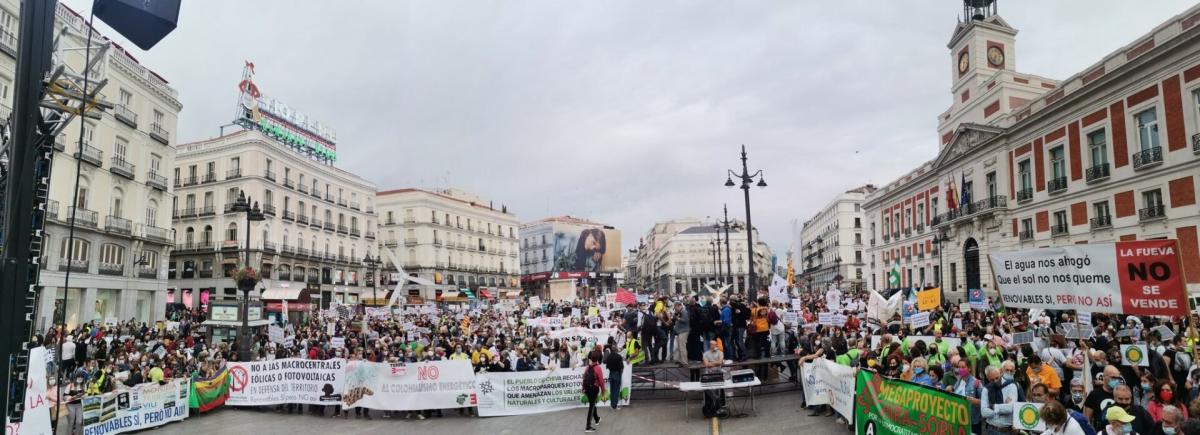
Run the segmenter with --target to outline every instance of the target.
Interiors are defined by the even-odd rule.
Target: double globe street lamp
[[[747,164],[747,153],[744,145],[741,147],[741,157],[742,169],[740,174],[732,170],[727,170],[728,177],[725,186],[734,187],[738,185],[731,179],[735,177],[739,178],[741,188],[744,192],[747,238],[747,242],[749,270],[746,294],[747,298],[752,298],[757,290],[756,282],[754,245],[753,238],[753,227],[751,219],[750,198],[750,187],[752,183],[760,188],[764,188],[768,185],[764,181],[762,169],[750,174]],[[757,183],[754,182],[754,177],[758,177]]]
[[[249,294],[256,286],[261,277],[256,275],[236,279],[238,288],[243,294],[241,310],[241,326],[239,330],[238,349],[238,360],[244,362],[251,361],[252,357],[250,342],[252,335],[250,331],[248,322],[249,312]],[[250,265],[251,259],[251,222],[258,221],[265,221],[265,216],[256,201],[251,205],[251,200],[246,196],[244,191],[240,191],[237,200],[232,206],[230,210],[235,213],[246,212],[245,262],[243,270],[252,270]]]

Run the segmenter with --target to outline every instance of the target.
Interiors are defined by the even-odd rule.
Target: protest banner
[[[833,314],[828,312],[822,312],[818,314],[818,324],[825,325],[831,325],[833,322]]]
[[[1039,432],[1046,430],[1045,424],[1040,417],[1040,411],[1043,405],[1042,403],[1022,402],[1015,402],[1012,407],[1013,409],[1013,417],[1012,428],[1020,430]]]
[[[1033,343],[1035,336],[1033,331],[1027,331],[1023,332],[1017,332],[1012,335],[1012,340],[1011,345],[1019,345],[1024,344]]]
[[[1035,308],[1143,315],[1185,315],[1187,311],[1182,269],[1176,240],[1146,240],[1098,244],[1070,245],[1048,248],[990,254],[990,260],[1002,301],[1007,308]]]
[[[837,314],[832,317],[831,321],[833,326],[837,326],[839,327],[844,326],[847,320],[847,315]]]
[[[959,304],[959,311],[965,313],[971,310],[972,308],[971,304],[966,302]]]
[[[566,324],[570,323],[561,317],[538,317],[536,318],[531,318],[527,319],[527,324],[532,327],[539,327],[549,329],[554,329],[561,328]]]
[[[807,362],[802,364],[801,371],[805,404],[808,406],[822,405],[826,405],[830,403],[830,398],[828,388],[823,379],[816,376],[815,369],[816,362]],[[814,361],[827,361],[823,359],[818,359]]]
[[[941,305],[941,292],[940,288],[931,288],[933,289],[922,290],[917,292],[917,309],[920,311],[927,311],[932,310]]]
[[[373,409],[397,411],[408,411],[430,409],[452,409],[476,406],[476,399],[473,369],[469,361],[463,360],[430,361],[417,363],[375,363],[358,360],[347,362],[346,368],[345,393],[342,398],[342,408],[363,407]]]
[[[542,304],[541,300],[539,296],[533,296],[529,298],[529,306],[533,308],[540,308]]]
[[[970,289],[968,292],[968,303],[973,310],[985,310],[989,309],[986,297],[981,289]]]
[[[814,361],[813,373],[824,389],[829,398],[825,403],[830,405],[844,418],[848,420],[853,417],[855,386],[855,368],[844,366],[827,359],[818,359]]]
[[[926,326],[930,324],[930,312],[921,312],[916,314],[915,314],[910,317],[910,325],[914,328],[918,328]]]
[[[1129,366],[1149,366],[1148,354],[1147,349],[1145,344],[1134,344],[1132,345],[1121,345],[1120,347],[1122,364]]]
[[[794,312],[785,312],[783,318],[784,323],[788,325],[797,325],[799,322],[799,314]]]
[[[827,307],[830,309],[836,309],[841,306],[842,292],[836,288],[832,288],[826,292],[826,297]]]
[[[803,310],[803,303],[801,299],[797,298],[793,298],[792,300],[791,298],[791,305],[792,311],[799,313]]]
[[[82,402],[84,430],[82,435],[110,435],[156,427],[170,422],[184,420],[189,416],[188,379],[175,379],[161,385],[157,383],[147,383],[138,385],[130,389],[111,392],[101,395],[84,397]]]
[[[278,344],[283,344],[285,336],[284,329],[276,325],[268,325],[268,338],[270,342]]]
[[[231,384],[229,397],[226,403],[232,406],[249,406],[288,403],[325,405],[341,402],[345,380],[344,359],[314,360],[289,358],[276,360],[249,362],[232,362],[228,364],[231,377]]]
[[[617,336],[617,328],[598,328],[594,329],[581,327],[572,327],[560,329],[550,331],[547,336],[552,339],[564,340],[570,342],[583,342],[587,341],[602,345],[608,342],[609,337]]]
[[[46,356],[50,354],[45,347],[37,347],[29,350],[29,368],[27,374],[23,420],[19,422],[6,421],[5,435],[52,435],[50,412],[52,405],[47,394]]]
[[[336,349],[345,348],[345,337],[331,337],[330,340],[330,347]]]
[[[569,409],[587,406],[581,387],[584,367],[570,369],[561,369],[521,372],[481,372],[475,375],[475,389],[478,394],[477,410],[480,417],[532,414]],[[620,394],[620,405],[625,406],[629,404],[629,393],[632,380],[632,366],[626,364],[622,373],[622,388],[620,392],[606,392],[610,394]],[[607,403],[608,396],[597,399],[601,403]],[[605,378],[609,376],[608,370],[604,368]]]
[[[857,376],[854,412],[855,432],[861,434],[887,435],[949,434],[971,434],[971,407],[966,398],[936,389],[899,380],[888,379],[870,370],[860,369]]]

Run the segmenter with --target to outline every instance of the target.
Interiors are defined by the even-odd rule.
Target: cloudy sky
[[[337,130],[339,166],[387,188],[456,186],[506,205],[524,221],[565,213],[610,224],[624,231],[627,249],[658,219],[716,216],[725,202],[739,219],[744,217],[741,191],[724,188],[725,170],[739,165],[738,146],[747,145],[751,170],[763,169],[770,187],[752,192],[754,222],[777,253],[788,249],[793,220],[805,220],[839,192],[867,183],[884,184],[937,154],[936,116],[950,104],[951,57],[946,46],[962,6],[958,1],[511,1],[257,1],[185,0],[178,29],[148,53],[132,48],[136,56],[178,88],[183,106],[177,139],[185,142],[213,137],[232,117],[243,60],[254,61],[261,90]],[[1019,31],[1015,58],[1020,71],[1061,79],[1078,72],[1195,3],[1184,1],[1064,0],[1052,2],[1004,1],[999,13]],[[87,15],[90,0],[66,0],[66,4]]]

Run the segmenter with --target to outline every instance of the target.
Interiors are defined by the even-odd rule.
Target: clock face
[[[969,66],[969,61],[968,52],[964,52],[960,54],[959,59],[958,68],[960,73],[965,73]]]
[[[1000,67],[1004,65],[1005,56],[1003,51],[1001,48],[993,46],[988,49],[987,56],[990,64],[994,66]]]

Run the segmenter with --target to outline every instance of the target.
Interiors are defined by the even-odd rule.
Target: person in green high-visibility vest
[[[950,348],[949,343],[943,340],[943,333],[939,330],[935,330],[933,343],[929,343],[930,357],[929,355],[928,362],[932,364],[941,364],[946,361],[949,348]]]
[[[626,359],[631,366],[643,362],[645,359],[645,354],[638,339],[631,335],[627,341],[625,349],[626,351]]]

